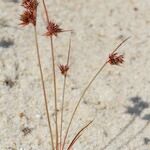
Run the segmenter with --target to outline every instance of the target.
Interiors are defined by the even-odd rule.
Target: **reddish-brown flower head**
[[[61,65],[61,64],[58,66],[60,70],[62,75],[66,76],[69,69],[69,66],[67,65]]]
[[[53,36],[53,35],[57,36],[58,34],[59,33],[65,31],[59,27],[60,26],[50,21],[47,27],[47,32],[43,35],[48,36]]]
[[[23,0],[22,2],[22,6],[26,9],[30,10],[31,11],[35,11],[38,5],[38,4],[37,0]]]
[[[35,12],[31,12],[27,10],[25,11],[24,12],[24,13],[20,15],[20,21],[22,22],[19,24],[24,26],[30,24],[30,23],[34,25],[35,27],[36,23],[36,17],[34,13]]]
[[[30,23],[34,25],[35,27],[36,23],[36,15],[37,7],[38,3],[37,0],[23,0],[22,5],[25,9],[26,10],[22,13],[24,14],[19,15],[22,16],[20,18],[21,22],[20,25],[25,25],[23,26],[30,24]]]
[[[118,53],[112,53],[109,55],[109,59],[108,62],[112,65],[119,65],[123,63],[124,61],[124,56],[122,55],[118,55]]]

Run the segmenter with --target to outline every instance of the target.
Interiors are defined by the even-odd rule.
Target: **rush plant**
[[[46,114],[49,130],[50,138],[50,142],[51,144],[49,148],[53,150],[72,150],[74,145],[83,133],[83,132],[93,121],[93,120],[88,123],[80,129],[79,130],[75,135],[73,139],[69,141],[69,144],[66,144],[68,139],[68,135],[70,132],[70,128],[73,121],[76,113],[83,98],[92,84],[96,79],[97,77],[108,64],[113,65],[121,65],[124,61],[124,56],[119,54],[117,51],[129,38],[126,39],[119,44],[108,56],[102,66],[100,66],[98,70],[93,76],[87,84],[78,100],[76,105],[73,111],[68,125],[66,125],[63,121],[65,116],[64,115],[65,94],[66,88],[67,77],[70,70],[70,65],[71,43],[71,38],[70,38],[67,55],[67,59],[65,64],[60,64],[58,67],[62,76],[63,76],[63,87],[60,112],[60,118],[57,111],[58,110],[57,89],[56,70],[57,68],[55,60],[56,60],[55,55],[53,38],[57,38],[58,34],[65,32],[72,32],[72,30],[65,30],[60,27],[56,23],[49,19],[47,8],[47,6],[45,2],[45,0],[41,0],[44,9],[47,22],[44,35],[48,37],[50,41],[50,49],[52,61],[53,84],[54,92],[54,103],[53,101],[54,107],[55,120],[54,122],[55,126],[52,126],[52,118],[50,118],[50,116],[48,104],[49,103],[47,95],[46,90],[44,79],[44,75],[42,66],[38,40],[36,23],[37,21],[37,15],[38,1],[36,0],[23,0],[22,5],[24,9],[23,13],[20,16],[20,21],[21,21],[20,25],[24,27],[27,26],[31,25],[33,27],[34,31],[35,45],[36,47],[37,59],[39,66],[39,71],[41,79],[41,86],[43,94],[43,98],[45,103],[45,108]],[[63,131],[63,126],[65,126],[67,131]]]

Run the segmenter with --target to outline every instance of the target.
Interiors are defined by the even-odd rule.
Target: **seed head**
[[[119,65],[123,63],[124,61],[124,56],[123,55],[119,55],[116,51],[131,37],[129,37],[127,38],[120,43],[112,52],[109,56],[108,61],[106,61],[112,65]]]
[[[124,56],[122,55],[117,54],[119,53],[112,53],[109,55],[109,58],[108,62],[112,65],[119,65],[123,63],[124,61]]]
[[[37,0],[23,0],[22,3],[22,5],[24,8],[29,10],[32,11],[36,10],[36,9],[38,5],[38,4]]]
[[[34,12],[31,12],[27,10],[25,11],[24,12],[24,13],[20,15],[20,21],[22,22],[19,24],[25,26],[31,23],[32,24],[35,26],[36,24],[36,16]]]
[[[58,66],[60,70],[62,75],[67,76],[67,73],[69,69],[69,66],[67,65],[61,65],[61,64]]]
[[[64,30],[59,27],[60,26],[50,21],[47,27],[47,32],[43,35],[47,36],[51,36],[55,35],[56,36],[59,34],[57,33],[64,32]]]
[[[23,0],[22,5],[25,9],[25,12],[24,10],[23,14],[20,15],[20,21],[22,22],[19,24],[24,26],[30,24],[30,23],[34,25],[35,27],[36,23],[36,15],[37,7],[38,3],[37,0]]]

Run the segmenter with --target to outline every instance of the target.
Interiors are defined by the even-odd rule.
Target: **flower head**
[[[38,4],[37,0],[23,0],[22,3],[22,5],[24,8],[29,10],[32,11],[36,10],[36,9],[38,5]]]
[[[24,12],[24,13],[20,15],[20,21],[22,22],[19,24],[24,26],[27,25],[31,23],[31,24],[36,25],[36,17],[34,13],[27,10],[25,11]]]
[[[59,33],[65,31],[59,27],[60,26],[50,21],[47,27],[47,32],[43,35],[48,36],[53,36],[53,35],[57,36],[58,34]]]
[[[20,15],[20,19],[21,21],[20,25],[25,25],[23,26],[30,24],[30,23],[34,25],[35,27],[36,23],[36,15],[37,7],[38,3],[37,0],[23,0],[22,5],[25,9],[24,13],[23,11],[23,14]]]
[[[66,76],[69,69],[69,66],[67,65],[61,65],[61,64],[58,66],[60,70],[62,75]]]
[[[123,63],[124,61],[124,56],[122,55],[118,55],[118,53],[111,53],[109,56],[109,58],[108,62],[112,65],[118,65]]]

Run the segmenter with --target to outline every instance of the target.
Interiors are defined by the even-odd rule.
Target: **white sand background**
[[[75,145],[73,150],[150,150],[150,89],[150,16],[150,0],[46,0],[51,19],[56,22],[64,29],[73,29],[75,33],[72,38],[71,67],[67,83],[66,96],[64,126],[64,131],[74,107],[82,91],[92,76],[104,62],[112,50],[124,39],[129,36],[132,37],[118,50],[125,55],[125,63],[121,66],[112,66],[108,65],[93,84],[84,98],[73,121],[69,135],[69,142],[77,130],[94,118],[96,119],[86,131]],[[0,0],[0,150],[50,150],[50,141],[41,86],[40,77],[37,60],[32,26],[23,28],[19,25],[19,16],[22,11],[20,0]],[[54,102],[52,86],[52,70],[49,41],[46,37],[42,36],[45,31],[45,24],[43,18],[43,7],[40,0],[38,12],[38,33],[40,49],[48,96],[49,96],[49,108],[53,119]],[[70,33],[61,33],[55,40],[56,64],[65,63]],[[57,68],[58,97],[59,101],[61,100],[62,86],[62,76]],[[31,128],[31,133],[24,136],[22,129],[27,128]],[[21,118],[20,114],[26,115]]]

